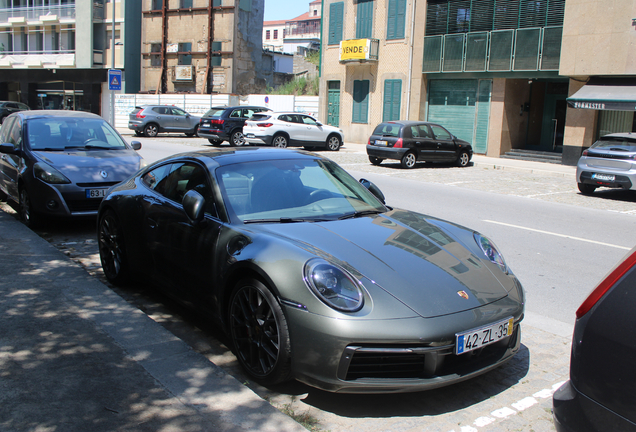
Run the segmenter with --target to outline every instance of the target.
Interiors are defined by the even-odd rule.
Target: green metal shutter
[[[492,80],[480,80],[479,84],[479,88],[476,105],[476,112],[474,132],[474,138],[472,142],[473,150],[476,153],[485,154],[487,150],[489,119],[492,84]]]
[[[473,140],[475,120],[478,83],[478,80],[430,80],[429,98],[428,121],[440,124],[448,129],[451,133],[464,140],[472,144]]]
[[[388,5],[387,34],[387,39],[401,39],[405,37],[406,4],[406,0],[389,0]]]
[[[368,111],[369,95],[370,81],[368,80],[354,81],[353,94],[353,104],[352,123],[368,123]]]
[[[383,114],[383,121],[399,120],[400,118],[402,87],[402,80],[386,80],[384,87]]]
[[[330,4],[329,27],[329,31],[328,44],[332,45],[334,44],[338,44],[342,41],[343,33],[344,4],[344,2],[338,2]]]
[[[372,37],[373,24],[374,0],[358,0],[358,3],[356,17],[356,38],[363,39],[367,39]]]
[[[339,116],[340,94],[340,81],[328,81],[328,111],[327,124],[338,127],[339,125]]]

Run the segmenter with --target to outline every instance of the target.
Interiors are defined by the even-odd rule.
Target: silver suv
[[[192,115],[182,109],[175,106],[163,105],[144,105],[146,106],[136,107],[129,115],[129,119],[128,128],[134,131],[137,136],[155,137],[159,132],[184,133],[188,137],[197,135],[199,125],[200,117]]]

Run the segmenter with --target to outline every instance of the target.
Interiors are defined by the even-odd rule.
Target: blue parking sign
[[[108,72],[108,76],[109,90],[121,90],[121,84],[122,72],[121,70],[113,69],[109,69]]]

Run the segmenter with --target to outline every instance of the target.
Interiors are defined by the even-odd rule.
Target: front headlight
[[[34,165],[34,176],[39,179],[47,183],[52,184],[67,184],[72,182],[60,172],[47,164],[42,162],[39,162]]]
[[[480,248],[489,260],[495,264],[499,266],[502,271],[507,274],[509,272],[507,266],[503,257],[499,252],[497,248],[493,242],[489,238],[485,237],[478,233],[474,233],[474,238]]]
[[[322,259],[312,259],[305,264],[304,273],[304,280],[313,293],[322,301],[329,306],[337,310],[347,312],[354,312],[359,310],[363,305],[364,299],[362,286],[356,279],[343,269]]]

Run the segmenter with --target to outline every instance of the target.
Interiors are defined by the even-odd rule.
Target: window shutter
[[[401,104],[402,82],[401,80],[386,80],[384,87],[383,121],[399,120],[400,116]]]
[[[374,4],[373,0],[359,0],[357,8],[356,19],[356,37],[361,39],[366,38],[372,38],[373,20]]]
[[[335,44],[339,44],[342,40],[343,30],[344,2],[339,2],[330,4],[329,29],[329,37],[328,44],[332,45]]]
[[[388,7],[387,32],[387,39],[399,39],[404,38],[405,34],[406,6],[406,0],[389,0]]]

